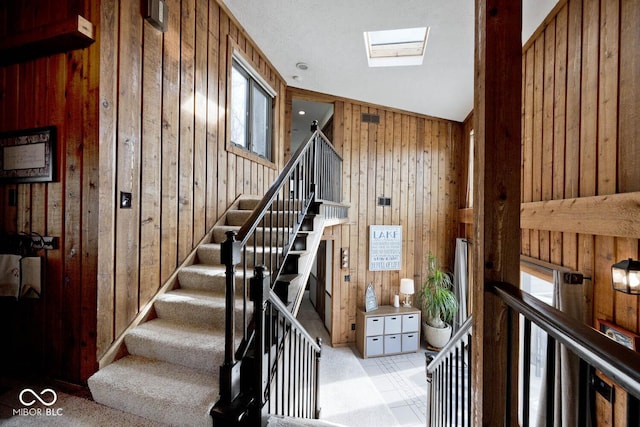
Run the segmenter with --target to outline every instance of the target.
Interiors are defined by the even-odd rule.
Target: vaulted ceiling
[[[474,2],[470,0],[348,0],[222,0],[288,83],[291,86],[461,122],[473,108],[474,32]],[[368,68],[363,32],[427,26],[430,30],[423,64],[419,66]],[[558,0],[523,0],[523,40],[527,40]],[[308,65],[308,70],[301,70],[295,66],[301,62]]]

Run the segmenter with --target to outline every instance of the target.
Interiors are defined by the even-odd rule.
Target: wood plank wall
[[[44,258],[44,278],[42,299],[16,301],[0,299],[0,357],[3,374],[12,375],[22,371],[32,374],[46,374],[54,377],[76,382],[96,367],[95,329],[96,290],[98,201],[98,123],[97,96],[99,80],[99,45],[95,43],[89,48],[0,68],[0,132],[54,125],[57,129],[57,181],[50,183],[0,185],[0,229],[2,233],[34,232],[59,237],[59,249],[39,252]],[[71,0],[67,2],[34,1],[30,2],[1,2],[0,16],[5,25],[0,25],[0,37],[5,37],[7,31],[27,31],[35,26],[51,24],[80,14],[94,23],[99,22],[99,10],[95,4]],[[16,191],[18,196],[16,207],[9,204],[9,191]]]
[[[182,262],[235,199],[242,194],[264,194],[283,164],[283,124],[286,84],[231,16],[213,0],[168,0],[169,26],[167,33],[160,33],[141,19],[138,2],[103,0],[102,50],[100,110],[102,149],[100,155],[101,175],[100,254],[108,254],[99,258],[97,348],[99,357],[125,329],[143,307]],[[270,164],[227,148],[227,80],[229,73],[231,48],[237,49],[278,93],[275,103],[274,162]],[[133,209],[119,209],[114,203],[121,191],[133,193]]]
[[[429,251],[438,256],[445,268],[453,272],[453,258],[458,226],[458,194],[461,166],[462,127],[460,123],[436,119],[345,99],[339,99],[324,96],[314,100],[334,103],[333,132],[333,143],[343,158],[343,202],[349,205],[349,223],[325,230],[325,237],[334,240],[333,314],[332,344],[344,344],[355,341],[355,331],[351,329],[356,320],[356,310],[364,307],[364,293],[367,283],[374,283],[379,305],[392,304],[394,295],[399,293],[399,282],[402,277],[414,278],[417,289],[424,280],[425,269],[424,261]],[[368,247],[369,225],[401,225],[403,234],[402,267],[401,271],[373,272],[368,270]],[[350,266],[348,270],[338,268],[340,248],[350,248]],[[362,113],[379,115],[380,124],[361,122]],[[391,207],[377,206],[377,196],[392,197]],[[290,89],[291,96],[313,99],[306,91]]]
[[[640,83],[637,78],[638,64],[638,46],[631,41],[639,38],[640,4],[623,0],[587,1],[572,0],[564,3],[543,31],[525,47],[523,52],[524,76],[522,195],[523,202],[555,200],[640,191],[640,178],[628,155],[637,149],[638,124],[636,119],[639,102]],[[588,229],[579,234],[523,229],[522,254],[580,270],[593,278],[593,321],[599,317],[614,321],[633,331],[639,330],[637,299],[614,293],[611,289],[610,270],[612,262],[629,257],[638,258],[638,239],[590,234]]]
[[[28,29],[40,22],[41,12],[55,20],[61,10],[85,16],[98,26],[98,41],[88,49],[0,68],[0,131],[51,125],[59,127],[59,180],[52,184],[0,185],[0,216],[3,232],[31,231],[61,237],[59,249],[47,253],[44,297],[41,301],[0,302],[0,335],[3,356],[12,362],[2,366],[34,368],[49,376],[77,383],[85,380],[97,367],[96,361],[175,270],[239,194],[263,194],[283,164],[285,82],[230,15],[214,0],[168,0],[169,30],[160,34],[141,18],[139,2],[112,0],[86,0],[82,10],[77,10],[77,0],[61,4],[42,1],[40,6],[18,7],[18,1],[0,5],[0,18],[5,22],[20,22],[16,29]],[[226,149],[227,87],[229,40],[276,91],[273,165]],[[133,209],[118,209],[120,191],[133,193]],[[10,188],[18,191],[18,204],[15,208],[7,203]]]
[[[639,152],[640,70],[640,3],[632,0],[568,0],[561,3],[523,49],[523,94],[522,193],[523,209],[531,202],[636,192],[640,191],[640,177],[637,162]],[[608,319],[633,332],[640,331],[638,298],[612,291],[610,270],[613,263],[629,257],[639,259],[639,236],[599,235],[587,229],[580,233],[522,229],[522,254],[581,271],[593,280],[586,282],[584,298],[587,311],[587,322],[595,325],[598,318]],[[624,414],[624,398],[617,394],[615,414]],[[602,404],[598,415],[613,425],[606,405]],[[600,214],[606,219],[606,205],[602,205]],[[622,425],[620,416],[614,425]]]

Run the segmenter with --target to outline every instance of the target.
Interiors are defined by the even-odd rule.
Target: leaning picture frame
[[[27,183],[56,181],[56,130],[55,126],[44,127],[0,133],[0,183]]]
[[[626,347],[636,351],[640,350],[640,336],[609,321],[602,319],[597,319],[598,330],[609,338]]]
[[[374,311],[378,309],[378,305],[375,290],[373,283],[369,283],[365,290],[365,312]]]

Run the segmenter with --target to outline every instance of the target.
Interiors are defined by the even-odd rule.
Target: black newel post
[[[265,330],[270,326],[266,320],[267,302],[269,297],[270,287],[270,274],[264,265],[257,265],[254,270],[254,275],[250,281],[250,289],[251,299],[254,303],[255,335],[255,376],[254,383],[256,400],[255,413],[251,415],[254,421],[263,419],[268,413],[268,406],[263,400],[263,396],[268,395],[264,391],[268,384],[268,375],[267,360],[265,357]],[[267,339],[271,340],[272,336]]]
[[[226,232],[227,238],[222,244],[221,261],[226,267],[225,324],[225,355],[224,364],[220,367],[221,386],[220,393],[222,401],[229,403],[235,399],[240,392],[240,365],[235,359],[235,272],[236,266],[240,261],[240,247],[239,242],[235,238],[236,234],[234,230]]]

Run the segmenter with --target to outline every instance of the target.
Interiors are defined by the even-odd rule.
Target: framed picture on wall
[[[636,334],[617,325],[609,321],[602,319],[598,319],[597,322],[599,331],[605,334],[606,336],[620,344],[635,351],[638,351],[640,347],[640,335]]]
[[[44,127],[1,133],[0,137],[0,182],[9,183],[50,182],[55,180],[56,160],[56,127]]]

